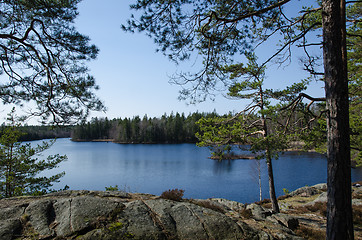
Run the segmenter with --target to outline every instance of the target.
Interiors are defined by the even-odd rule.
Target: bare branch
[[[357,37],[362,38],[362,35],[357,34],[347,33],[348,36]]]
[[[219,21],[226,23],[237,22],[250,17],[259,15],[267,12],[271,10],[279,7],[289,2],[291,0],[284,0],[277,2],[277,3],[266,8],[243,15],[237,18],[231,19],[224,18],[217,16],[216,12],[212,11],[210,18],[215,17],[216,20]]]
[[[346,1],[346,4],[358,3],[362,3],[361,2],[360,0],[356,0],[354,1]]]

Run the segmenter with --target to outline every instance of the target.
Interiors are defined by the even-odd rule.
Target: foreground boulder
[[[250,204],[244,204],[220,198],[200,199],[178,199],[181,201],[174,201],[147,194],[136,194],[114,191],[64,191],[37,197],[17,197],[0,200],[0,239],[54,239],[58,240],[69,239],[97,240],[140,239],[256,239],[264,240],[285,239],[325,239],[326,220],[325,211],[326,207],[325,190],[325,185],[319,184],[314,186],[301,188],[279,199],[279,205],[283,212],[277,214],[272,212],[270,202],[266,201]],[[362,233],[358,228],[361,224],[362,208],[360,203],[362,198],[362,187],[353,187],[352,197],[354,201],[355,229],[355,239],[362,239]]]
[[[188,201],[179,202],[148,195],[132,194],[117,192],[71,191],[63,192],[45,195],[41,197],[24,197],[5,199],[0,200],[0,239],[84,239],[260,239],[260,233],[248,226],[218,211],[203,207]]]

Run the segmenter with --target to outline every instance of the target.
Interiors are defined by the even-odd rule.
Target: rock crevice
[[[126,196],[119,193],[80,191],[68,191],[55,194],[51,194],[40,197],[22,197],[0,200],[0,239],[12,239],[16,238],[23,239],[29,238],[38,239],[83,239],[125,239],[129,238],[140,239],[226,239],[245,238],[252,239],[258,235],[257,231],[247,227],[243,229],[231,217],[216,211],[194,204],[189,201],[183,201],[179,202],[163,199],[155,196],[136,194]]]
[[[174,201],[147,194],[130,194],[122,192],[76,191],[65,191],[46,195],[39,197],[19,197],[0,200],[0,240],[23,239],[82,239],[86,240],[97,239],[111,240],[126,239],[171,239],[175,240],[192,239],[260,239],[264,240],[281,239],[303,239],[296,234],[301,225],[309,227],[326,223],[323,216],[304,213],[310,208],[314,211],[322,212],[325,202],[323,185],[301,188],[278,202],[282,207],[283,213],[273,214],[265,204],[251,204],[247,205],[219,198],[200,200],[194,199],[190,200]],[[361,190],[356,188],[353,193],[356,206],[360,206]],[[318,210],[315,206],[322,206]],[[297,210],[303,213],[296,214]]]

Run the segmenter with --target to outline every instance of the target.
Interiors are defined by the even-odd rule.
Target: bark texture
[[[327,185],[328,189],[327,220],[327,239],[353,239],[352,203],[351,196],[351,172],[350,155],[349,132],[349,113],[348,90],[347,67],[345,33],[345,1],[341,0],[323,0],[323,36],[324,40],[323,51],[324,58],[325,80],[326,101],[328,112],[327,120],[328,158],[328,170]]]
[[[279,213],[280,211],[278,203],[276,196],[274,182],[273,171],[272,164],[272,160],[269,156],[267,159],[268,176],[269,184],[269,192],[271,200],[272,205],[272,209],[274,213]]]

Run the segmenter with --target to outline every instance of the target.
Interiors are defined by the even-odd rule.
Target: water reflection
[[[214,171],[213,171],[215,175],[221,175],[226,173],[230,173],[233,169],[233,162],[236,160],[224,160],[220,161],[216,160],[212,160],[214,161]]]
[[[110,143],[78,143],[72,142],[68,139],[59,139],[51,149],[47,150],[47,154],[59,153],[68,155],[68,161],[61,163],[60,168],[52,170],[49,174],[65,171],[67,175],[54,187],[61,190],[66,185],[73,189],[103,190],[109,186],[125,186],[132,191],[148,193],[159,195],[166,190],[174,188],[180,188],[185,190],[185,197],[192,198],[199,198],[220,197],[243,202],[253,202],[258,200],[258,186],[251,172],[253,168],[253,160],[239,160],[217,161],[209,159],[210,151],[206,148],[199,148],[192,144],[154,145],[125,145]],[[326,158],[316,154],[287,153],[280,156],[279,160],[273,160],[274,172],[277,196],[283,194],[283,187],[292,190],[302,186],[326,182]],[[262,173],[263,196],[268,197],[267,169],[263,166]],[[360,169],[352,169],[352,181],[362,181],[362,168]],[[265,167],[265,160],[261,161]]]

